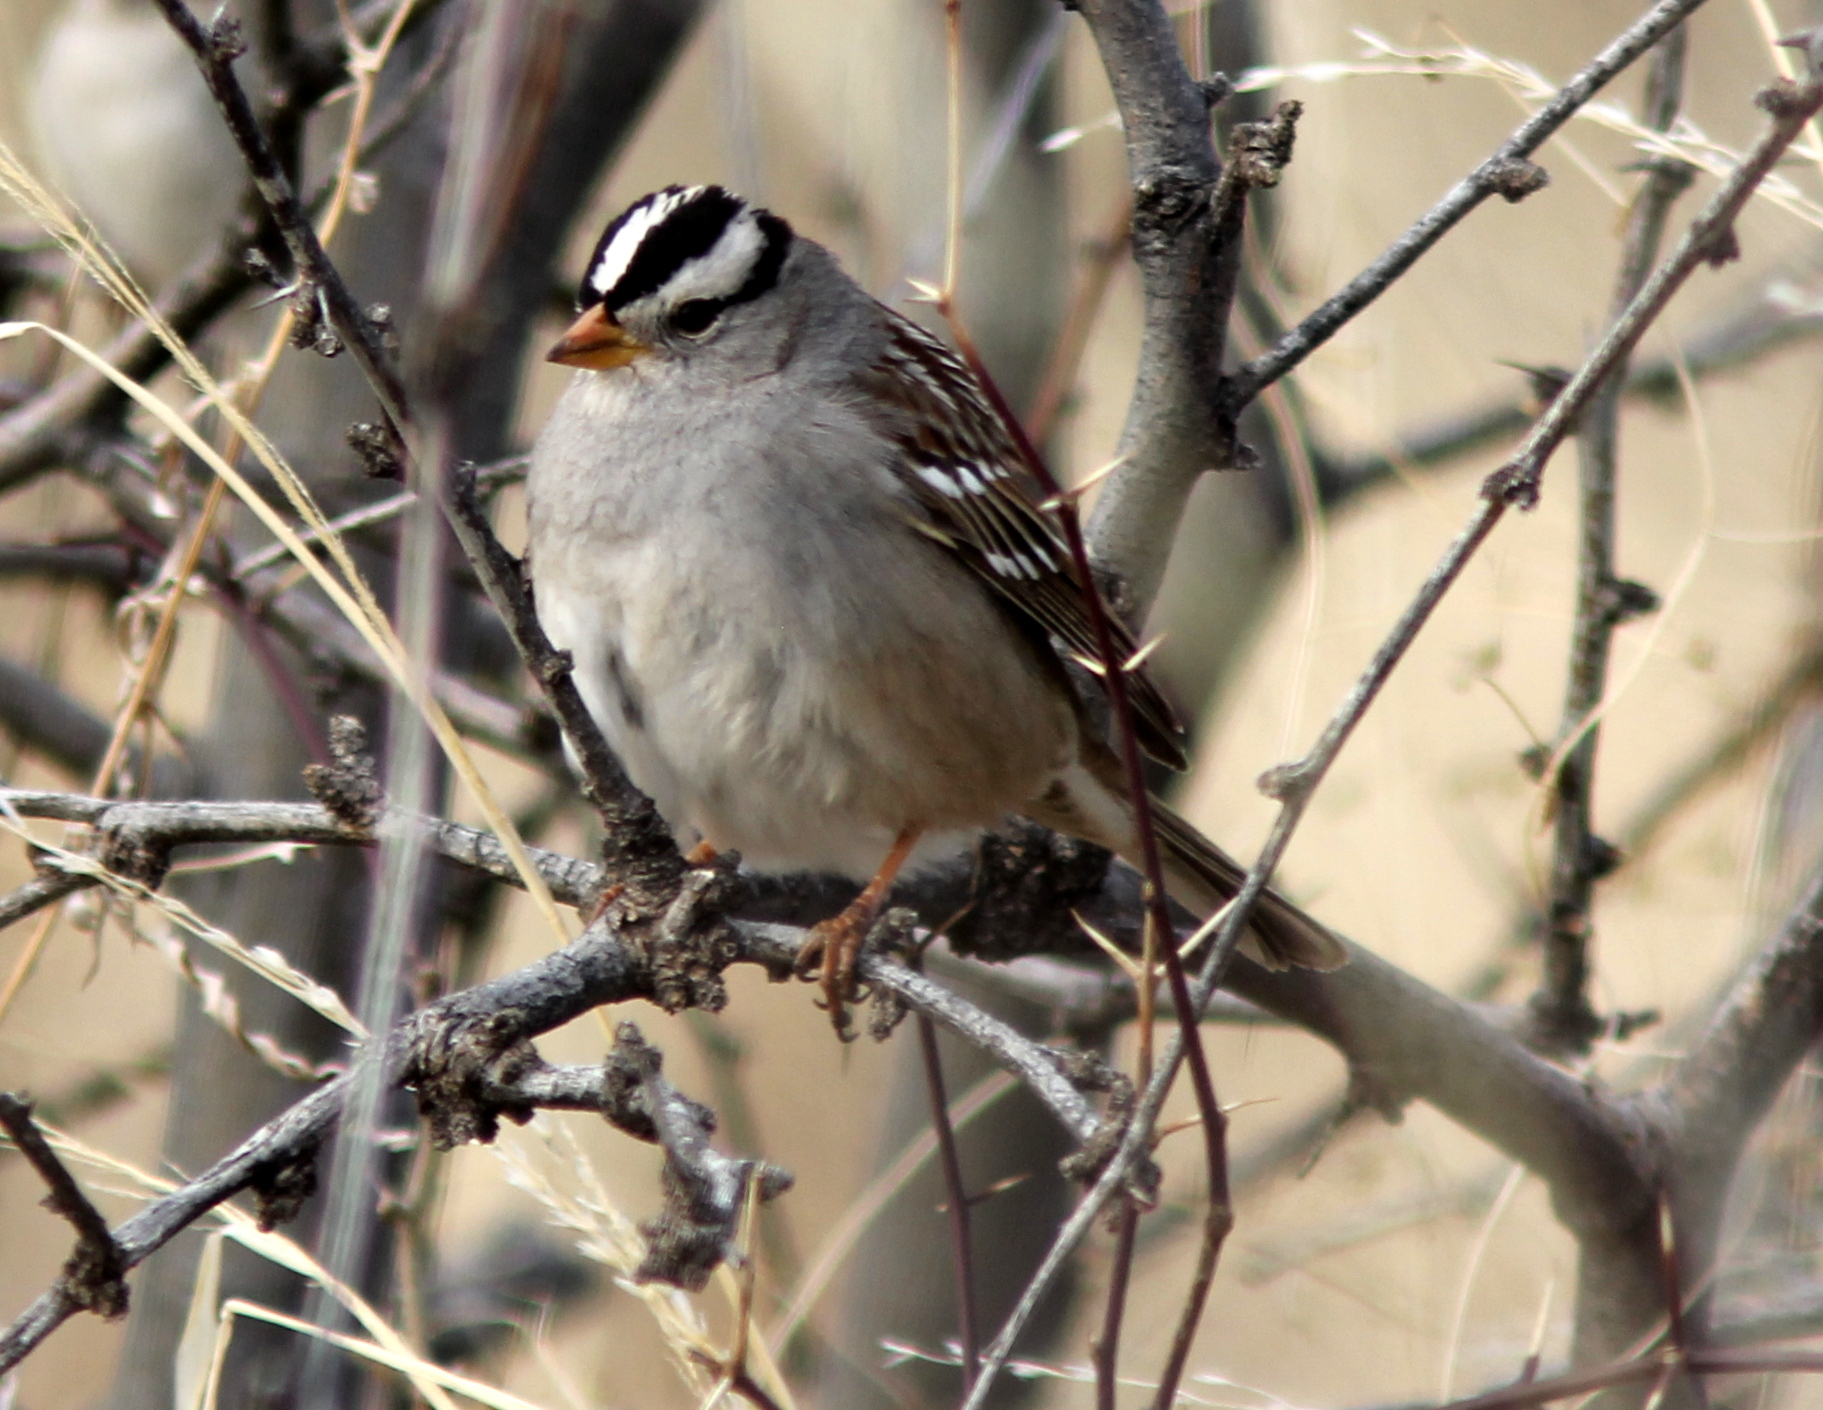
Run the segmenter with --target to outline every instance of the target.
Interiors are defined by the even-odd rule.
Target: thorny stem
[[[1204,1206],[1203,1231],[1192,1281],[1180,1314],[1171,1349],[1153,1401],[1154,1410],[1172,1410],[1212,1285],[1219,1257],[1234,1220],[1226,1150],[1226,1117],[1217,1105],[1218,1120],[1215,1130],[1202,1123],[1206,1165],[1211,1183]]]
[[[1102,1326],[1093,1348],[1097,1410],[1115,1410],[1118,1385],[1118,1351],[1134,1253],[1139,1210],[1133,1198],[1125,1198],[1114,1213],[1115,1240]]]
[[[1029,470],[1052,506],[1064,536],[1092,629],[1131,806],[1144,886],[1142,900],[1147,931],[1158,939],[1180,1016],[1176,1048],[1188,1052],[1199,1113],[1216,1140],[1209,1171],[1211,1191],[1226,1187],[1225,1152],[1220,1146],[1221,1114],[1195,1017],[1200,1010],[1189,1003],[1182,963],[1171,940],[1172,933],[1161,855],[1132,705],[1126,685],[1126,666],[1117,649],[1108,609],[1097,585],[1074,499],[1064,493],[1026,429],[1005,398],[955,312],[954,260],[960,237],[959,223],[952,222],[946,280],[939,304],[960,349]],[[1137,1209],[1130,1205],[1122,1214],[1124,1236],[1118,1241],[1108,1306],[1107,1383],[1111,1391],[1122,1307],[1127,1291]],[[959,0],[949,0],[951,64],[957,64],[959,52]],[[950,96],[952,142],[959,127],[957,75],[953,69]],[[965,1401],[974,1405],[985,1392],[988,1376],[966,1387]],[[1244,216],[1244,201],[1237,196],[1231,220],[1236,233]],[[1149,964],[1141,982],[1149,989],[1153,978]],[[952,172],[951,197],[957,199],[957,174]],[[1140,1125],[1149,1130],[1157,1108]],[[1011,1336],[1003,1330],[1000,1340],[1010,1346]],[[1149,1060],[1150,1032],[1143,1042]]]
[[[962,329],[951,318],[959,346],[1007,430],[1057,514],[1079,580],[1103,669],[1102,679],[1114,721],[1114,732],[1132,805],[1144,886],[1145,924],[1163,941],[1159,946],[1180,1019],[1171,1051],[1179,1057],[1188,1056],[1199,1115],[1219,1143],[1223,1120],[1195,1016],[1215,986],[1211,983],[1193,1004],[1177,947],[1167,939],[1173,935],[1159,846],[1130,697],[1125,684],[1126,667],[1117,651],[1107,608],[1096,585],[1075,503],[1061,489]],[[1209,1171],[1211,1192],[1225,1185],[1225,1152],[1215,1147]],[[1148,1132],[1175,1071],[1175,1061],[1157,1103],[1133,1127]],[[1013,1338],[1010,1321],[996,1342],[1002,1363]],[[1110,1300],[1125,1296],[1126,1280],[1123,1274],[1110,1286]],[[977,1404],[992,1374],[984,1374],[967,1403]],[[1117,1309],[1110,1308],[1110,1317],[1118,1328]],[[1211,954],[1225,954],[1219,947]]]
[[[964,1183],[955,1134],[948,1115],[948,1101],[934,1022],[920,1013],[916,1025],[947,1198],[956,1279],[958,1327],[962,1353],[962,1378],[965,1395],[973,1387],[979,1358],[978,1323],[974,1291],[970,1196]]]
[[[1533,505],[1546,460],[1573,428],[1595,393],[1700,264],[1723,264],[1739,255],[1732,224],[1753,193],[1811,117],[1823,106],[1823,79],[1814,76],[1799,86],[1781,80],[1761,90],[1754,101],[1773,118],[1766,130],[1700,212],[1670,257],[1657,267],[1576,374],[1539,419],[1520,447],[1492,477],[1484,490],[1527,509]],[[1560,754],[1578,742],[1573,738],[1559,745]]]
[[[1266,844],[1246,878],[1206,956],[1191,1000],[1180,1012],[1197,1012],[1219,983],[1240,934],[1324,775],[1433,611],[1510,506],[1530,507],[1535,501],[1545,458],[1567,433],[1618,356],[1629,350],[1703,258],[1728,251],[1717,239],[1730,231],[1733,218],[1810,116],[1823,106],[1823,81],[1815,78],[1802,87],[1778,83],[1760,94],[1757,102],[1774,116],[1770,127],[1694,222],[1676,251],[1658,269],[1561,393],[1516,456],[1487,479],[1480,505],[1420,588],[1306,756],[1267,772],[1260,787],[1283,804]],[[963,1410],[978,1410],[1041,1297],[1095,1217],[1127,1179],[1148,1144],[1147,1135],[1185,1053],[1186,1028],[1180,1027],[1137,1105],[1119,1149],[1067,1221],[984,1357],[980,1379]]]
[[[1595,94],[1706,0],[1662,0],[1615,40],[1513,133],[1506,143],[1452,189],[1369,266],[1260,356],[1250,360],[1228,378],[1223,398],[1229,415],[1235,415],[1265,387],[1288,373],[1380,295],[1460,221],[1493,194],[1519,199],[1541,173],[1526,160]]]
[[[1603,1025],[1587,997],[1594,884],[1618,861],[1614,849],[1595,834],[1593,820],[1594,775],[1600,727],[1586,729],[1557,772],[1552,793],[1555,837],[1541,983],[1531,1003],[1539,1039],[1551,1050],[1584,1053]],[[1628,367],[1624,357],[1616,362],[1592,399],[1578,430],[1581,512],[1578,594],[1560,736],[1568,739],[1598,707],[1605,692],[1612,641],[1617,627],[1655,602],[1645,588],[1617,579],[1614,564],[1619,412]],[[1650,275],[1672,207],[1695,173],[1682,162],[1652,161],[1628,221],[1613,303],[1616,318],[1627,309]],[[1655,132],[1669,131],[1680,109],[1687,29],[1679,25],[1654,50],[1645,96],[1646,122]]]

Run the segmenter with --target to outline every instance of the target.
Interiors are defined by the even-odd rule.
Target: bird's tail
[[[1163,803],[1152,798],[1151,811],[1162,854],[1167,888],[1174,898],[1200,916],[1207,918],[1239,892],[1246,872],[1239,864]],[[1255,904],[1241,948],[1272,970],[1296,967],[1328,971],[1347,963],[1346,948],[1329,930],[1269,887]]]
[[[1134,839],[1134,819],[1119,766],[1110,752],[1096,750],[1060,775],[1045,795],[1024,808],[1026,815],[1056,830],[1109,847],[1137,868],[1140,864]],[[1174,899],[1205,920],[1240,891],[1245,869],[1154,796],[1151,811],[1160,845],[1166,888]],[[1333,969],[1347,963],[1347,950],[1335,935],[1269,887],[1258,899],[1241,942],[1241,949],[1269,968]]]

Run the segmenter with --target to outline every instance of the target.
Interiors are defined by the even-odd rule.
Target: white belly
[[[709,506],[628,509],[600,479],[548,475],[532,482],[531,549],[539,613],[554,643],[573,653],[581,693],[633,778],[681,833],[697,835],[765,870],[819,869],[869,876],[901,830],[919,827],[938,837],[990,826],[1037,795],[1074,752],[1074,718],[1031,646],[963,566],[896,520],[881,527],[837,514],[816,523],[782,510],[769,492],[723,493]]]

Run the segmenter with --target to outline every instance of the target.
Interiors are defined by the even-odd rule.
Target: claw
[[[828,1011],[838,1036],[845,1042],[854,1037],[845,1006],[856,999],[855,966],[868,935],[881,910],[894,878],[920,835],[919,829],[907,829],[899,835],[876,875],[848,907],[838,915],[815,924],[801,947],[793,968],[800,979],[809,979],[820,968],[822,1007]]]

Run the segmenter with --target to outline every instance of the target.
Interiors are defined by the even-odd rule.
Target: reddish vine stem
[[[1171,1410],[1208,1298],[1219,1257],[1234,1221],[1226,1152],[1226,1118],[1216,1106],[1217,1120],[1213,1126],[1206,1120],[1202,1123],[1210,1185],[1204,1209],[1203,1233],[1195,1270],[1153,1404],[1155,1410]]]
[[[1160,948],[1177,1013],[1198,1111],[1205,1128],[1211,1194],[1227,1186],[1225,1148],[1221,1145],[1222,1117],[1197,1024],[1197,1012],[1173,937],[1158,841],[1130,699],[1125,684],[1125,663],[1117,654],[1107,607],[1096,584],[1074,501],[1063,492],[945,299],[942,310],[949,321],[958,346],[1030,471],[1053,505],[1079,579],[1103,671],[1102,679],[1114,720],[1116,738],[1134,814],[1135,830],[1145,884],[1143,899],[1148,922],[1164,941]],[[1117,1245],[1117,1264],[1109,1296],[1123,1295],[1128,1282]],[[1212,1262],[1220,1243],[1203,1254]],[[1131,1241],[1127,1241],[1126,1258],[1131,1261]]]
[[[1130,1279],[1139,1211],[1131,1197],[1122,1200],[1113,1217],[1115,1224],[1115,1249],[1111,1267],[1109,1293],[1104,1311],[1103,1326],[1093,1348],[1096,1391],[1096,1410],[1116,1410],[1118,1355],[1125,1303]]]
[[[963,1180],[955,1134],[949,1118],[947,1095],[935,1025],[927,1015],[919,1014],[916,1024],[926,1076],[932,1117],[948,1199],[948,1217],[952,1237],[957,1293],[957,1312],[964,1396],[973,1388],[979,1362],[979,1331],[975,1301],[972,1255],[971,1201]]]

